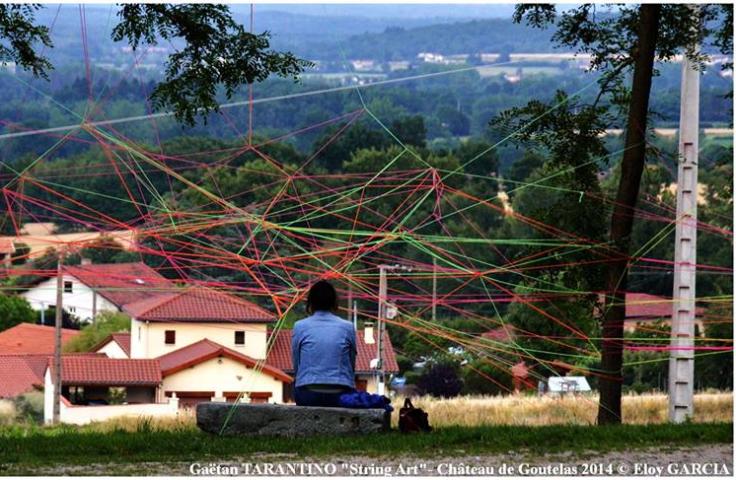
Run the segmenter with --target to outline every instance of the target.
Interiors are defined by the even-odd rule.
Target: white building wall
[[[118,343],[112,340],[105,345],[101,348],[97,350],[98,353],[102,353],[106,354],[109,358],[120,359],[128,358],[128,356]]]
[[[225,392],[269,392],[273,393],[268,403],[282,403],[283,386],[282,382],[264,372],[251,369],[240,363],[226,357],[212,359],[168,376],[163,379],[163,390],[167,392],[186,391],[210,391],[215,392],[215,397],[222,397]]]
[[[72,293],[62,292],[63,309],[83,321],[88,321],[92,319],[94,310],[93,305],[96,300],[96,312],[109,311],[115,312],[120,311],[117,307],[99,294],[95,295],[93,290],[71,275],[64,274],[63,282],[72,282]],[[55,277],[46,280],[21,294],[29,303],[34,310],[40,311],[56,305],[56,297],[57,281]],[[53,323],[53,319],[46,319],[47,324]]]
[[[69,407],[62,405],[60,420],[62,423],[82,425],[97,421],[104,421],[118,417],[154,417],[158,418],[166,416],[172,417],[178,415],[178,399],[173,398],[164,403],[156,403],[124,405],[82,406],[73,406]]]
[[[178,398],[170,398],[161,403],[153,403],[122,405],[76,406],[68,406],[62,401],[60,407],[60,422],[64,423],[81,425],[96,421],[103,421],[117,417],[148,417],[177,416],[179,403]],[[47,367],[45,374],[44,395],[44,423],[53,423],[53,384],[50,371]]]
[[[53,385],[51,377],[51,371],[48,367],[45,372],[44,379],[44,423],[51,423],[53,420]]]
[[[202,340],[206,338],[223,346],[257,359],[265,359],[266,355],[267,328],[266,324],[218,323],[201,323],[145,322],[131,319],[131,358],[155,358],[179,349]],[[165,344],[165,334],[166,330],[174,330],[176,334],[176,343],[172,345]],[[245,345],[235,345],[235,331],[245,331]]]

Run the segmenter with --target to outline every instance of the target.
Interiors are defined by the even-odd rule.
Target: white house
[[[141,264],[121,264],[126,266],[99,265],[78,267],[67,272],[83,286],[131,317],[131,331],[112,334],[92,350],[99,355],[77,356],[73,359],[65,358],[62,368],[62,392],[67,403],[62,413],[62,421],[83,422],[99,417],[86,412],[85,408],[97,409],[115,399],[118,405],[105,405],[109,415],[140,414],[147,412],[172,413],[173,398],[178,408],[189,408],[203,401],[232,401],[286,403],[292,401],[291,330],[269,330],[268,325],[277,319],[272,313],[249,301],[213,289],[193,286],[177,287]],[[358,353],[356,360],[356,387],[362,390],[376,391],[375,370],[370,368],[370,361],[377,355],[377,343],[369,331],[359,332]],[[389,374],[399,371],[389,337],[384,335],[384,363]],[[45,375],[46,390],[54,389],[50,364]],[[89,277],[91,270],[106,272],[105,276]]]
[[[157,360],[136,360],[107,358],[103,355],[64,355],[62,359],[62,383],[60,413],[60,419],[63,423],[84,424],[94,421],[103,421],[116,416],[175,416],[179,407],[177,398],[167,399],[160,396],[161,374]],[[44,418],[47,423],[53,419],[54,371],[52,359],[50,357],[44,375]],[[111,387],[123,394],[120,404],[110,404],[109,400]]]
[[[142,262],[131,263],[66,266],[62,267],[63,281],[62,303],[64,310],[84,321],[90,321],[99,313],[105,311],[122,311],[122,306],[128,303],[150,297],[174,286],[173,283]],[[27,300],[34,310],[42,311],[56,305],[57,277],[53,276],[19,294]]]

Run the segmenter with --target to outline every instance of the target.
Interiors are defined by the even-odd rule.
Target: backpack
[[[423,410],[419,408],[415,408],[409,398],[405,398],[404,406],[399,410],[399,428],[402,433],[421,432],[428,432],[432,431],[432,427],[428,424],[428,414]]]

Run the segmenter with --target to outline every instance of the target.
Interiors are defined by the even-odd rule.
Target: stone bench
[[[222,433],[226,435],[269,435],[290,437],[316,435],[344,435],[386,432],[390,430],[390,413],[382,409],[358,409],[296,406],[292,405],[207,402],[198,404],[196,409],[197,425],[201,430],[219,435],[228,415],[231,415]]]

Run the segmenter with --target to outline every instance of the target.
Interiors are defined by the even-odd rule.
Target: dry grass
[[[536,426],[543,425],[594,425],[597,413],[598,397],[594,395],[579,395],[560,398],[528,396],[463,396],[450,399],[438,399],[430,397],[419,397],[412,400],[414,405],[428,412],[430,423],[437,427],[449,426],[516,425]],[[176,417],[121,417],[102,422],[97,422],[81,427],[87,431],[106,433],[117,431],[136,432],[196,430],[196,420],[193,410],[181,411]],[[668,397],[663,394],[643,394],[639,395],[624,395],[623,400],[624,424],[659,424],[667,422]],[[732,422],[733,393],[713,393],[700,393],[695,396],[695,423]],[[398,411],[404,401],[402,397],[394,400],[395,412],[392,416],[393,426],[398,425]],[[5,409],[14,414],[11,403],[8,409],[0,401],[0,424],[2,424]]]
[[[0,425],[7,425],[11,424],[15,422],[17,413],[14,405],[12,401],[6,400],[0,400]]]
[[[116,431],[134,432],[167,431],[189,430],[196,429],[196,418],[193,410],[180,411],[175,417],[151,417],[129,416],[113,418],[103,422],[94,422],[83,427],[85,430],[100,433],[108,433]]]
[[[528,396],[466,396],[449,399],[437,399],[429,397],[420,397],[413,400],[414,406],[424,409],[429,415],[430,422],[433,426],[524,425],[546,425],[561,424],[594,425],[598,408],[598,395],[578,395],[559,398]],[[655,424],[667,422],[668,412],[668,400],[665,394],[624,395],[622,404],[624,423],[632,424]],[[733,394],[729,393],[703,393],[695,395],[695,422],[732,422]],[[394,400],[393,404],[397,412],[403,402],[403,398]],[[394,424],[398,423],[398,415],[393,415]]]

